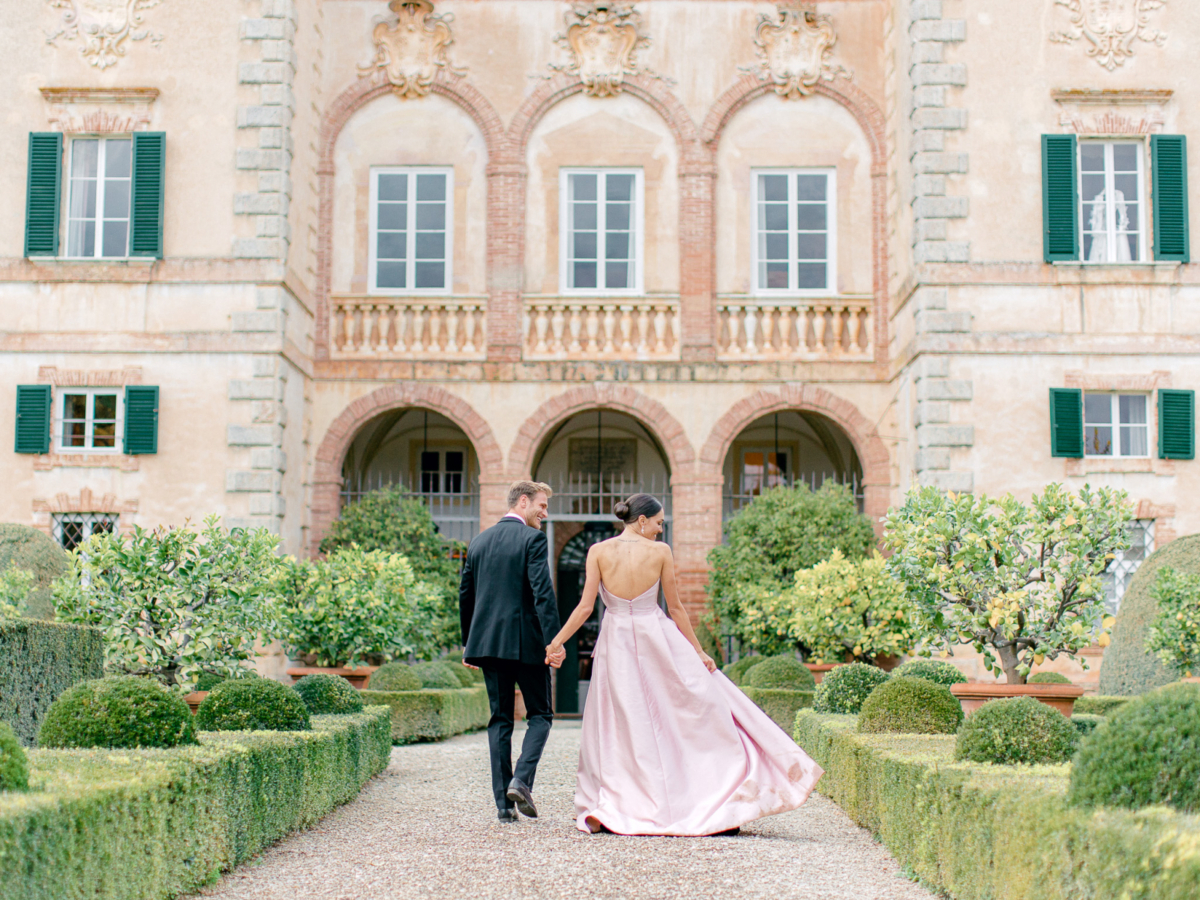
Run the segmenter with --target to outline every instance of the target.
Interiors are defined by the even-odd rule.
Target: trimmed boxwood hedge
[[[448,667],[442,660],[434,662],[425,662],[414,664],[410,668],[421,680],[422,687],[428,689],[454,689],[464,687],[456,672]]]
[[[775,688],[760,688],[747,686],[740,689],[789,735],[799,709],[812,707],[814,700],[814,690],[795,690]]]
[[[283,733],[204,733],[197,747],[144,751],[31,751],[31,780],[44,789],[20,794],[0,794],[0,900],[57,900],[87,897],[108,900],[146,900],[189,894],[293,831],[311,826],[337,806],[354,798],[365,783],[388,765],[391,747],[387,709],[370,708],[355,716],[314,717],[312,731]]]
[[[1071,716],[1070,722],[1081,738],[1091,734],[1102,723],[1106,721],[1105,717],[1100,715],[1082,714],[1077,713]]]
[[[903,866],[934,890],[961,900],[1108,900],[1194,900],[1200,879],[1200,819],[1159,807],[1136,812],[1115,809],[1094,811],[1065,806],[1068,766],[996,766],[954,761],[955,736],[879,735],[856,733],[854,717],[821,715],[801,709],[793,733],[798,744],[826,771],[817,789],[840,805],[856,823],[878,836]]]
[[[54,611],[52,592],[52,583],[67,571],[69,564],[69,554],[48,534],[27,525],[11,523],[0,523],[0,572],[11,565],[30,572],[34,575],[35,580],[25,613],[28,617],[40,619],[52,619]]]
[[[1074,713],[1082,715],[1092,715],[1107,716],[1133,698],[1121,696],[1086,695],[1076,699],[1074,706]]]
[[[887,733],[951,734],[957,731],[963,719],[961,703],[946,686],[921,678],[894,676],[875,689],[863,703],[858,720],[858,727],[860,732]]]
[[[1052,672],[1040,672],[1033,675],[1028,679],[1028,683],[1033,684],[1071,684],[1070,679],[1060,673]]]
[[[1030,696],[992,700],[973,712],[962,725],[957,734],[956,758],[982,763],[1013,764],[1057,764],[1069,761],[1077,746],[1079,738],[1077,728],[1057,710]]]
[[[490,705],[485,687],[441,689],[394,692],[367,690],[361,692],[364,702],[371,705],[388,706],[391,716],[392,741],[397,744],[439,740],[461,733],[486,727],[490,717]]]
[[[89,627],[45,622],[32,619],[0,621],[0,720],[12,726],[22,744],[32,747],[42,721],[51,704],[68,688],[80,682],[103,677],[103,640],[101,630]]]
[[[372,674],[368,683],[368,690],[379,692],[416,691],[422,688],[421,678],[410,665],[400,662],[391,662],[382,666]]]
[[[182,697],[151,678],[125,675],[110,677],[81,683],[68,689],[52,705],[39,731],[38,745],[45,748],[170,748],[197,743],[192,714]]]
[[[879,668],[861,663],[854,663],[837,667],[826,673],[822,681],[815,689],[814,709],[823,713],[846,714],[858,714],[863,704],[872,691],[890,678],[888,673]]]
[[[741,686],[746,676],[747,672],[755,666],[769,658],[761,655],[751,655],[739,658],[736,662],[728,664],[724,667],[723,671],[735,685]]]
[[[0,791],[22,791],[28,789],[28,766],[27,757],[12,728],[5,723],[0,723]]]
[[[948,687],[960,683],[966,683],[968,679],[956,666],[944,661],[918,658],[909,661],[892,670],[892,676],[922,678]]]
[[[301,696],[289,687],[270,679],[230,679],[215,687],[200,704],[195,716],[197,728],[208,731],[241,731],[250,730],[299,731],[308,730],[310,726],[309,712]]]
[[[802,691],[815,691],[816,685],[814,677],[807,667],[794,656],[787,654],[767,658],[758,665],[753,667],[742,679],[743,685],[761,689],[780,689]]]
[[[351,686],[349,682],[339,676],[326,673],[315,673],[303,677],[291,687],[301,698],[311,715],[338,714],[350,714],[362,712],[364,705],[358,690]]]

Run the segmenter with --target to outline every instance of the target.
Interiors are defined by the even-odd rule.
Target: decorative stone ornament
[[[650,39],[641,33],[641,16],[632,6],[615,3],[576,4],[565,16],[567,26],[566,33],[555,38],[571,55],[571,62],[565,65],[551,64],[550,68],[580,77],[586,94],[597,98],[621,93],[625,77],[646,71],[637,63],[638,51],[650,45]]]
[[[780,5],[775,15],[761,14],[756,30],[755,43],[759,64],[759,79],[773,81],[775,92],[782,97],[794,99],[811,94],[819,80],[832,80],[839,74],[849,77],[849,72],[841,66],[834,68],[829,61],[837,38],[830,16],[817,14],[811,7]]]
[[[125,41],[149,41],[157,48],[164,36],[139,27],[143,22],[142,12],[158,5],[161,0],[48,0],[50,7],[63,10],[61,29],[47,35],[47,43],[54,47],[59,38],[69,41],[82,40],[81,54],[93,66],[102,70],[115,65],[126,53]]]
[[[376,50],[375,59],[368,65],[360,68],[360,74],[365,76],[373,72],[382,72],[398,97],[405,99],[422,97],[428,94],[439,69],[445,69],[457,75],[465,74],[465,70],[452,67],[445,52],[453,42],[449,25],[454,19],[452,14],[434,14],[431,0],[391,0],[389,7],[396,15],[396,21],[379,23],[373,28],[372,36]]]
[[[1056,43],[1071,44],[1084,37],[1087,41],[1086,53],[1109,71],[1113,71],[1134,55],[1134,41],[1142,41],[1160,46],[1166,41],[1166,35],[1150,26],[1150,13],[1166,5],[1167,0],[1055,0],[1055,5],[1065,7],[1070,17],[1071,29],[1051,33],[1050,40]]]

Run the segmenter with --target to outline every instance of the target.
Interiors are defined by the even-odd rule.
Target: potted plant
[[[1074,685],[1026,683],[1032,668],[1047,659],[1076,656],[1095,641],[1107,647],[1114,618],[1105,615],[1101,576],[1118,551],[1128,546],[1126,529],[1133,512],[1123,492],[1085,487],[1076,495],[1053,483],[1026,505],[1010,495],[999,498],[941,491],[931,487],[911,491],[902,507],[888,512],[884,543],[894,551],[887,566],[905,584],[926,649],[948,656],[955,644],[970,644],[981,654],[986,670],[1006,677],[1006,684],[965,684],[952,687],[968,713],[990,698],[1029,694],[1069,715],[1082,688]]]
[[[1158,611],[1155,619],[1148,628],[1145,646],[1148,652],[1155,654],[1165,665],[1176,670],[1184,681],[1200,682],[1200,575],[1179,572],[1172,568],[1164,566],[1157,573],[1151,592]]]

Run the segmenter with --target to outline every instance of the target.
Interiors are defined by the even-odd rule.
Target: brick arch
[[[867,140],[871,153],[872,207],[872,249],[874,344],[876,362],[882,364],[887,361],[888,285],[887,217],[887,159],[886,126],[884,114],[871,97],[847,78],[837,78],[831,81],[820,80],[813,90],[814,94],[829,98],[846,108],[854,117]],[[755,75],[745,75],[730,87],[713,103],[700,130],[700,139],[715,161],[717,149],[726,128],[737,112],[755,100],[773,91],[773,83],[760,81]]]
[[[777,391],[762,390],[737,402],[715,424],[700,454],[699,463],[700,473],[716,480],[720,479],[725,459],[736,437],[754,421],[773,412],[790,411],[807,411],[821,414],[842,428],[853,444],[863,470],[864,512],[877,522],[887,512],[891,482],[891,460],[890,455],[874,424],[853,404],[821,388],[810,385],[796,386],[788,385]]]
[[[465,400],[436,386],[411,382],[401,382],[382,387],[350,403],[328,428],[314,458],[312,513],[310,553],[315,555],[321,540],[340,512],[341,467],[349,446],[364,425],[380,413],[403,407],[426,408],[444,415],[462,429],[471,442],[480,465],[480,482],[494,481],[503,476],[503,454],[489,425]]]
[[[574,415],[588,410],[603,409],[623,412],[639,420],[659,441],[665,453],[673,482],[689,477],[695,461],[694,450],[681,425],[662,404],[629,387],[609,384],[596,384],[571,389],[545,402],[524,421],[509,451],[509,473],[513,479],[531,477],[534,458],[541,444],[559,424]]]

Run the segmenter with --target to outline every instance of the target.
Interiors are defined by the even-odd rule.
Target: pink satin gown
[[[595,649],[591,681],[586,700],[575,802],[577,828],[590,832],[589,818],[618,834],[696,836],[713,834],[738,827],[759,818],[792,810],[803,804],[824,771],[721,672],[709,673],[677,626],[657,605],[658,583],[633,600],[622,599],[599,587],[607,611]]]

